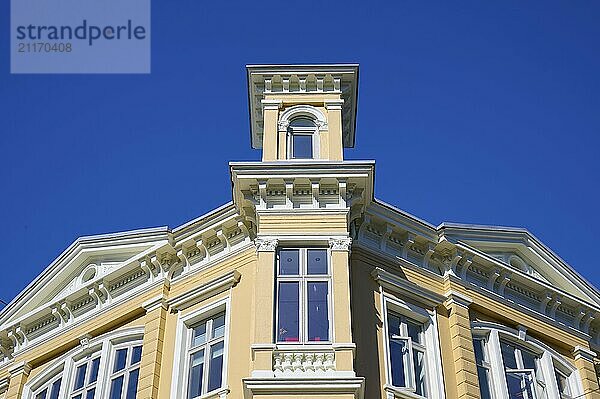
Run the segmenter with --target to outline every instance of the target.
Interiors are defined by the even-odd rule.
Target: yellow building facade
[[[515,399],[600,398],[596,367],[600,345],[600,292],[525,229],[453,224],[432,225],[373,197],[375,161],[344,161],[344,148],[354,146],[359,73],[358,65],[247,65],[250,126],[253,147],[262,149],[262,162],[230,162],[233,201],[174,229],[160,228],[78,238],[0,313],[0,399],[276,399],[476,399]]]

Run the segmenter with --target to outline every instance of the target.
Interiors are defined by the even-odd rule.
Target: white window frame
[[[229,347],[229,336],[231,316],[230,303],[230,297],[226,297],[218,301],[214,302],[188,314],[183,315],[179,312],[175,342],[175,354],[170,397],[173,399],[187,399],[190,367],[190,345],[193,332],[191,328],[196,324],[219,313],[224,312],[225,316],[224,350],[223,359],[221,387],[198,397],[202,399],[214,398],[225,399],[229,391],[227,378]]]
[[[100,362],[96,384],[95,399],[103,399],[107,397],[110,384],[108,377],[108,366],[111,361],[111,351],[113,346],[127,342],[142,342],[145,327],[132,327],[117,330],[94,338],[90,338],[86,345],[77,347],[56,359],[38,375],[26,382],[23,391],[22,399],[33,399],[51,381],[62,377],[59,397],[71,399],[73,395],[73,390],[76,367],[82,364],[87,359],[92,359],[100,356]]]
[[[106,393],[104,397],[109,398],[112,381],[118,377],[123,376],[123,382],[120,399],[126,399],[127,390],[131,373],[133,371],[141,368],[141,357],[139,362],[134,364],[130,364],[133,353],[133,348],[139,346],[143,348],[143,341],[141,340],[114,343],[111,348],[110,359],[108,366],[105,390]],[[117,371],[113,371],[116,360],[117,351],[123,349],[127,349],[127,355],[125,361],[125,368]],[[138,385],[139,383],[139,371],[138,372]]]
[[[500,344],[501,340],[509,342],[516,346],[527,350],[539,356],[538,367],[539,377],[534,370],[535,379],[535,399],[546,399],[561,398],[554,372],[555,365],[559,365],[560,369],[567,377],[572,396],[576,397],[583,394],[583,390],[577,369],[563,358],[560,354],[541,342],[530,337],[523,331],[518,331],[495,323],[483,322],[472,322],[473,336],[487,335],[488,339],[486,347],[490,362],[492,378],[493,398],[498,399],[507,399],[509,396]],[[546,396],[541,395],[540,383],[542,381]],[[523,366],[517,356],[517,365]]]
[[[100,377],[100,366],[102,362],[102,353],[99,349],[91,353],[87,354],[81,359],[74,361],[71,372],[71,374],[69,381],[71,385],[68,388],[69,399],[75,398],[78,394],[82,394],[81,399],[86,399],[87,390],[94,388],[96,389],[94,398],[98,399],[98,388],[99,384],[98,381]],[[78,389],[74,389],[74,385],[78,368],[84,364],[87,364],[85,377],[83,386]],[[90,383],[89,379],[91,375],[91,368],[93,361],[98,358],[100,363],[99,366],[98,375],[95,381]]]
[[[45,399],[50,399],[51,392],[53,384],[61,378],[61,384],[59,389],[59,393],[58,397],[61,398],[63,397],[61,395],[64,390],[65,381],[62,371],[58,371],[56,375],[52,375],[39,385],[32,394],[32,398],[36,399],[35,398],[45,390],[47,390],[47,393]]]
[[[406,317],[423,325],[423,330],[425,357],[424,361],[427,399],[445,399],[445,392],[441,362],[441,353],[439,345],[439,338],[437,324],[437,314],[435,308],[431,310],[418,306],[385,292],[381,291],[382,301],[382,315],[384,330],[384,354],[386,378],[385,389],[388,399],[408,397],[415,398],[426,398],[416,394],[413,359],[411,350],[410,355],[409,380],[412,386],[404,387],[397,387],[393,385],[390,352],[388,316],[389,312]],[[411,345],[412,341],[410,337],[406,337]],[[405,368],[409,366],[405,362]]]
[[[320,140],[319,129],[313,116],[299,115],[290,120],[290,125],[287,130],[287,159],[294,160],[312,160],[320,158],[319,149],[320,151]],[[295,135],[310,136],[312,145],[312,158],[297,158],[293,156],[293,136]],[[310,120],[314,125],[310,127],[298,126],[292,126],[292,124],[295,119],[303,119]]]
[[[487,334],[481,334],[477,335],[473,334],[473,340],[479,340],[483,342],[482,354],[484,358],[481,361],[481,365],[486,371],[488,383],[488,389],[492,398],[495,398],[493,377],[492,370],[491,362],[488,347],[489,345],[488,340],[489,338]],[[477,362],[476,358],[476,367],[481,366]],[[478,374],[480,372],[477,370]]]
[[[330,345],[334,341],[333,306],[332,262],[330,249],[325,247],[315,246],[300,247],[292,246],[283,246],[277,248],[276,255],[275,275],[276,282],[275,287],[276,291],[275,298],[275,311],[274,342],[278,345]],[[278,341],[279,311],[279,282],[299,282],[299,334],[298,341]],[[328,288],[327,308],[328,312],[328,339],[319,341],[308,341],[308,300],[307,287],[309,282],[328,282]],[[280,250],[299,250],[299,275],[279,275]],[[327,274],[313,275],[308,273],[308,250],[325,250],[327,255]]]

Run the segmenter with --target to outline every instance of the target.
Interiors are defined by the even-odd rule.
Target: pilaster
[[[31,370],[31,366],[26,362],[20,362],[12,367],[9,371],[10,375],[10,379],[6,396],[6,399],[21,399],[24,386],[27,381],[29,375]]]
[[[262,103],[264,119],[263,142],[263,161],[274,161],[278,159],[278,120],[279,110],[282,104],[282,100],[273,100],[263,99]]]
[[[325,100],[325,108],[327,109],[328,117],[328,144],[329,154],[322,154],[322,158],[339,161],[343,160],[342,116],[342,108],[344,101],[341,99],[337,100]]]
[[[447,300],[443,303],[448,312],[448,321],[447,326],[449,334],[452,359],[456,381],[456,397],[459,399],[475,399],[480,397],[476,365],[469,314],[469,306],[473,300],[458,292],[452,291],[447,291],[446,296]]]
[[[598,381],[594,366],[594,358],[596,354],[587,348],[576,346],[573,352],[575,361],[575,365],[579,372],[585,396],[586,399],[600,399],[600,393]]]
[[[346,346],[352,344],[350,294],[350,282],[349,257],[351,245],[351,238],[344,239],[334,239],[329,242],[331,251],[333,294],[333,313],[332,317],[334,322],[333,335],[335,344],[346,345],[341,347],[339,351],[336,351],[336,361],[338,370],[345,371],[353,371],[353,350]]]
[[[168,306],[166,299],[168,290],[165,286],[163,294],[147,302],[143,305],[146,311],[143,344],[137,395],[137,399],[156,399],[158,398],[164,340]]]

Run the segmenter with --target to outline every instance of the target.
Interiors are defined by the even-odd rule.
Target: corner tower
[[[354,147],[358,86],[358,64],[337,64],[333,65],[247,65],[248,89],[252,147],[263,150],[262,161],[290,160],[305,160],[309,159],[339,161],[343,160],[343,147]]]

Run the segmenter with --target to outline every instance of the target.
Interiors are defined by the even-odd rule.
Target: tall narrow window
[[[109,399],[135,399],[136,395],[138,382],[140,361],[141,361],[142,347],[140,344],[130,344],[126,346],[116,346],[113,354],[110,379]]]
[[[317,131],[315,123],[311,120],[307,118],[296,118],[290,122],[288,133],[289,137],[288,148],[288,158],[299,159],[311,159],[315,157],[316,148],[315,135]]]
[[[330,320],[329,313],[330,291],[330,274],[328,258],[328,253],[326,249],[280,249],[278,255],[277,280],[277,342],[325,342],[330,341]]]
[[[73,399],[95,399],[96,385],[98,378],[98,374],[100,362],[100,355],[94,355],[80,363],[75,364],[75,372],[73,380],[73,385],[70,397]]]
[[[567,374],[554,365],[554,371],[558,389],[561,399],[569,399],[573,398],[571,388],[569,382],[569,378]]]
[[[389,351],[389,359],[391,367],[391,382],[394,387],[405,388],[422,397],[428,397],[426,366],[426,351],[423,324],[402,315],[388,311],[387,320]]]
[[[223,312],[204,320],[191,326],[191,334],[188,355],[190,364],[189,368],[187,396],[190,399],[196,398],[220,388],[222,384],[225,332],[225,313]]]
[[[477,368],[478,378],[481,396],[481,399],[492,399],[491,388],[491,380],[490,375],[491,375],[489,358],[486,349],[486,343],[484,338],[474,338],[473,342]]]
[[[40,389],[38,391],[35,395],[35,399],[59,399],[59,395],[62,381],[62,375],[53,378]]]

